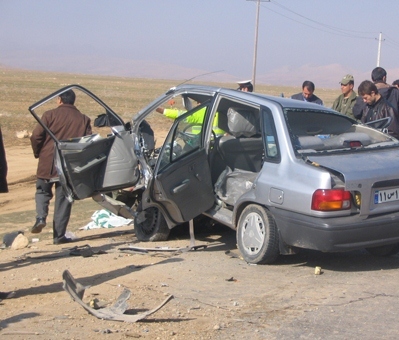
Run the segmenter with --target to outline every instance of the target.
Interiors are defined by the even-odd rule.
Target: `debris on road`
[[[86,245],[80,246],[76,246],[70,249],[70,253],[68,253],[72,256],[75,256],[90,257],[96,254],[96,255],[101,254],[106,254],[106,252],[102,250],[95,250],[87,244]]]
[[[321,267],[320,266],[316,266],[315,269],[315,275],[321,275],[322,273]]]
[[[109,320],[128,322],[136,322],[143,319],[157,311],[173,298],[173,295],[169,295],[161,304],[154,308],[145,312],[135,315],[130,315],[124,314],[128,308],[127,301],[130,297],[131,291],[125,288],[115,303],[110,307],[102,308],[97,310],[89,306],[82,301],[86,287],[75,280],[68,270],[63,271],[63,288],[72,298],[75,301],[91,314],[100,319]]]

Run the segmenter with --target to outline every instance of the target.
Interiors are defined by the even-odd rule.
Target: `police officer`
[[[243,80],[245,81],[240,81],[236,83],[240,86],[236,89],[238,90],[246,92],[253,92],[253,85],[251,80]]]

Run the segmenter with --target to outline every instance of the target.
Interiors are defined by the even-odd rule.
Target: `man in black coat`
[[[385,69],[381,67],[377,67],[372,70],[371,77],[373,82],[376,86],[379,92],[390,105],[394,108],[397,119],[399,119],[399,89],[395,86],[387,84],[387,73]],[[363,110],[366,104],[358,97],[355,105],[353,109],[354,116],[359,119],[360,119]]]
[[[364,123],[369,122],[388,117],[391,117],[391,121],[388,127],[388,133],[397,139],[399,136],[399,125],[394,108],[390,104],[379,92],[376,85],[372,82],[367,80],[361,83],[358,88],[358,92],[359,96],[364,100],[365,105],[362,111],[362,115],[358,118]]]
[[[292,95],[291,98],[292,99],[316,103],[316,104],[323,105],[323,101],[318,97],[314,95],[315,87],[314,83],[310,81],[307,80],[303,82],[302,87],[302,92],[297,94]]]
[[[0,130],[0,193],[8,193],[7,174],[8,170],[4,145],[2,136],[1,127]]]

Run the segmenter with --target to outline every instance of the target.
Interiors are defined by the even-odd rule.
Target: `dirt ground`
[[[0,195],[0,236],[20,229],[31,242],[28,247],[20,250],[1,249],[0,269],[1,291],[16,291],[15,298],[0,301],[0,338],[5,339],[124,339],[130,338],[157,339],[292,339],[393,339],[399,338],[398,313],[399,291],[399,257],[376,258],[363,251],[334,254],[305,251],[293,256],[283,257],[273,265],[248,265],[239,256],[233,231],[223,227],[210,228],[196,224],[196,245],[206,245],[205,250],[172,252],[170,248],[185,248],[190,244],[187,225],[173,230],[169,241],[149,244],[137,242],[132,225],[111,229],[78,230],[90,221],[91,214],[101,208],[91,200],[75,202],[69,228],[78,237],[78,241],[69,247],[90,245],[95,254],[89,257],[73,256],[64,245],[53,245],[51,227],[46,227],[41,234],[31,235],[29,229],[34,221],[34,190],[36,163],[28,146],[12,146],[7,148],[10,193]],[[174,298],[155,313],[136,323],[101,320],[90,314],[69,296],[62,288],[62,275],[65,270],[69,271],[78,282],[88,287],[83,298],[85,304],[94,301],[101,307],[112,305],[125,287],[131,291],[127,313],[133,315],[154,308],[172,294]],[[128,246],[143,247],[159,247],[163,250],[139,254],[122,250]],[[322,275],[315,275],[315,266],[322,267]]]

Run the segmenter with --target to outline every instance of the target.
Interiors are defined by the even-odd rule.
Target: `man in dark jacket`
[[[376,67],[372,72],[371,77],[379,92],[394,108],[396,113],[399,114],[399,89],[395,86],[390,85],[386,83],[387,78],[387,74],[386,70],[380,67]]]
[[[302,87],[302,92],[291,96],[291,99],[301,100],[303,101],[312,102],[321,105],[323,105],[323,101],[318,97],[314,95],[315,87],[314,83],[310,81],[307,80],[303,82]]]
[[[40,233],[46,225],[46,220],[48,213],[50,200],[53,197],[52,188],[55,182],[55,200],[53,224],[53,240],[54,244],[60,244],[73,241],[65,236],[67,225],[69,221],[71,210],[71,204],[65,196],[61,185],[57,179],[57,173],[53,162],[54,156],[54,142],[39,123],[37,124],[30,139],[35,158],[39,158],[37,173],[36,192],[35,196],[36,204],[36,222],[31,229],[31,233]],[[57,139],[63,140],[75,137],[80,137],[92,134],[90,118],[83,114],[74,106],[75,98],[75,94],[72,90],[68,90],[60,95],[57,99],[58,108],[47,111],[42,116],[41,121],[53,132]]]
[[[8,193],[7,176],[8,169],[7,164],[5,150],[3,142],[2,133],[0,127],[0,193]]]
[[[359,85],[358,90],[359,95],[363,100],[365,104],[362,114],[360,118],[363,123],[365,123],[373,121],[387,117],[391,117],[391,122],[388,128],[388,133],[396,138],[399,138],[399,126],[394,109],[385,99],[379,92],[376,86],[373,82],[366,80]]]
[[[0,130],[0,193],[7,193],[8,191],[7,178],[7,173],[8,169],[7,164],[5,150],[2,136],[1,127]],[[11,298],[15,296],[15,292],[0,292],[0,302],[4,299]]]
[[[394,109],[398,120],[399,120],[399,90],[396,86],[387,84],[387,73],[385,69],[381,67],[377,67],[372,70],[371,77],[379,92],[384,98],[385,100],[389,102]],[[364,109],[365,103],[358,98],[354,107],[353,112],[356,118],[359,118],[363,109]]]

